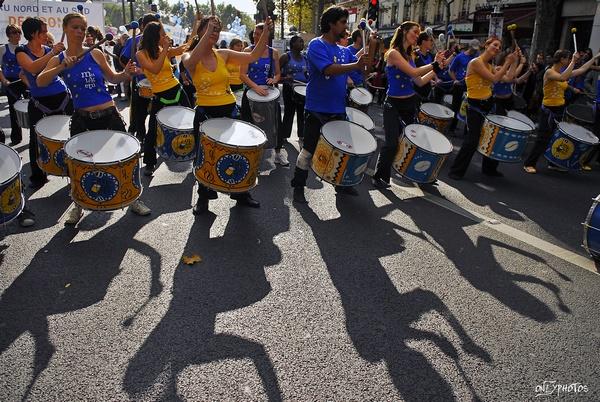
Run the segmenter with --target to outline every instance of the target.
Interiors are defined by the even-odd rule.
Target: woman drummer
[[[17,47],[15,52],[19,64],[26,77],[31,95],[28,105],[28,112],[30,124],[29,154],[31,171],[30,186],[36,188],[43,186],[48,180],[46,174],[37,164],[38,151],[37,138],[35,127],[39,120],[45,116],[60,114],[72,115],[73,111],[73,105],[67,87],[62,79],[57,76],[45,87],[37,87],[36,82],[36,77],[44,68],[53,57],[65,49],[64,43],[57,43],[51,48],[44,45],[47,41],[47,24],[38,17],[28,17],[23,22],[22,27],[23,33],[28,42],[24,45]]]
[[[486,40],[483,53],[469,62],[465,78],[467,89],[467,99],[468,103],[467,114],[467,132],[461,148],[450,169],[449,177],[456,180],[462,179],[476,150],[485,116],[492,108],[493,104],[492,91],[493,83],[500,81],[505,75],[510,67],[519,58],[520,52],[518,48],[512,53],[507,56],[504,64],[494,72],[491,62],[501,51],[502,43],[498,37],[491,37]],[[482,172],[486,175],[500,178],[503,174],[497,171],[498,162],[483,156]]]
[[[421,67],[432,63],[435,59],[435,55],[432,51],[433,45],[433,38],[428,32],[421,32],[417,40],[418,49],[415,56],[415,63],[416,67]],[[429,82],[422,86],[417,86],[415,89],[423,102],[427,101],[431,93],[432,83]]]
[[[235,93],[235,92],[243,89],[243,83],[240,76],[240,72],[241,66],[236,63],[227,63],[226,67],[230,74],[230,85],[231,91]],[[240,52],[244,50],[243,43],[240,39],[235,38],[231,40],[228,48],[234,51]]]
[[[386,100],[384,104],[384,121],[385,143],[382,147],[376,172],[371,181],[376,188],[389,188],[392,163],[398,147],[398,139],[403,129],[402,125],[407,125],[414,122],[418,100],[413,82],[422,87],[436,77],[436,72],[441,72],[440,64],[445,60],[442,51],[435,56],[435,61],[417,68],[413,58],[414,49],[420,33],[419,23],[405,20],[396,30],[390,44],[390,48],[385,55],[387,63],[386,72],[388,83]]]
[[[237,63],[241,65],[246,65],[259,59],[267,47],[270,19],[263,25],[265,33],[250,53],[236,51],[229,49],[215,49],[214,46],[218,40],[221,27],[221,22],[216,16],[202,18],[199,26],[198,34],[201,38],[197,45],[186,52],[182,58],[185,68],[189,71],[196,89],[196,112],[194,122],[194,131],[198,137],[200,123],[211,118],[232,117],[237,115],[235,97],[230,89],[229,72],[226,67],[227,63]],[[198,183],[198,200],[192,212],[197,215],[206,212],[208,208],[209,199],[217,199],[217,193]],[[260,203],[251,197],[249,192],[237,194],[232,194],[231,198],[237,200],[240,204],[256,208],[260,207]]]
[[[241,79],[247,87],[242,98],[242,119],[254,124],[251,114],[250,106],[247,94],[247,90],[251,89],[261,96],[267,96],[269,92],[261,87],[267,85],[276,85],[280,79],[279,51],[270,47],[264,50],[259,59],[250,64],[241,64],[240,75]],[[282,124],[280,114],[279,103],[277,103],[276,124],[276,128],[277,136],[275,149],[276,153],[275,159],[275,163],[285,166],[289,166],[289,162],[286,155],[281,152],[284,140],[283,133],[281,129]],[[256,45],[263,35],[264,24],[258,23],[253,32],[253,40]],[[245,49],[246,53],[254,50],[255,44]]]
[[[283,88],[284,114],[282,124],[282,137],[288,139],[291,135],[294,117],[296,114],[297,124],[297,132],[299,139],[302,139],[304,127],[304,102],[296,102],[294,99],[294,92],[293,88],[295,83],[306,84],[308,80],[308,66],[306,57],[302,52],[304,49],[304,40],[299,36],[295,35],[290,40],[290,51],[283,54],[280,58],[280,63],[283,74],[282,82]]]
[[[70,13],[63,18],[63,30],[66,35],[68,48],[51,59],[46,67],[38,76],[36,82],[39,87],[49,86],[60,73],[72,94],[75,110],[70,123],[70,136],[90,130],[113,130],[125,132],[125,124],[122,117],[119,113],[105,83],[105,78],[109,81],[116,84],[130,79],[130,75],[134,73],[136,69],[134,64],[128,63],[125,70],[117,74],[108,64],[102,51],[96,48],[84,53],[83,45],[87,24],[86,17],[78,13]],[[68,213],[66,224],[77,224],[83,213],[81,207],[76,204]],[[151,210],[139,199],[131,205],[132,212],[142,216],[150,214]]]
[[[525,56],[521,55],[519,61],[519,63],[516,68],[509,68],[509,71],[502,77],[500,81],[494,84],[493,88],[493,92],[495,108],[495,114],[506,116],[508,111],[514,109],[513,85],[523,82],[527,79],[530,73],[529,72],[518,78],[514,78],[519,76],[526,62]],[[497,58],[495,70],[498,71],[504,63],[508,54],[508,51],[503,51]]]
[[[188,47],[188,43],[173,49],[170,45],[170,39],[166,34],[161,22],[150,22],[144,29],[140,45],[140,49],[136,54],[139,64],[152,87],[153,97],[151,101],[151,106],[148,130],[144,143],[144,152],[143,161],[145,165],[144,175],[149,176],[153,174],[157,161],[155,148],[157,135],[157,114],[163,107],[179,105],[188,107],[192,106],[186,94],[174,74],[170,59],[181,55]]]
[[[561,120],[564,112],[565,104],[565,90],[568,88],[568,79],[584,74],[600,56],[600,53],[593,57],[579,68],[574,70],[574,67],[580,56],[576,53],[571,56],[569,50],[559,50],[554,53],[552,66],[545,71],[543,79],[543,98],[541,110],[539,118],[539,125],[538,132],[535,144],[525,161],[524,166],[525,172],[532,174],[537,173],[536,165],[539,158],[545,151],[548,145],[550,138],[556,127],[556,122]],[[549,169],[558,169],[554,165],[548,164]]]

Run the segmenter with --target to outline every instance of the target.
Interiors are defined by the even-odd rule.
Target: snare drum
[[[346,107],[346,114],[349,121],[357,124],[369,131],[373,130],[376,126],[370,116],[363,112],[357,109],[350,107]]]
[[[365,88],[360,87],[356,87],[351,90],[349,94],[349,106],[353,107],[367,113],[369,105],[373,102],[373,96],[370,91]]]
[[[264,146],[267,141],[266,135],[260,128],[245,122],[228,118],[216,118],[204,121],[200,126],[200,143],[194,164],[194,173],[197,180],[205,186],[214,190],[229,193],[236,193],[247,192],[257,184],[257,179]]]
[[[292,96],[293,100],[296,104],[304,106],[305,105],[306,91],[306,85],[302,84],[297,84],[293,86],[293,94]]]
[[[507,116],[512,118],[523,122],[529,126],[531,127],[531,131],[534,131],[536,126],[535,124],[529,117],[522,113],[514,110],[509,110],[511,111],[507,111]]]
[[[600,260],[600,195],[593,199],[593,203],[588,213],[586,220],[583,224],[584,229],[583,246],[593,259]]]
[[[30,129],[30,124],[28,114],[28,108],[29,100],[22,99],[17,101],[14,105],[14,109],[16,114],[16,119],[19,126],[24,129]]]
[[[76,204],[86,209],[102,211],[120,209],[130,205],[141,195],[142,189],[140,178],[140,167],[139,163],[140,143],[135,137],[123,132],[104,130],[95,130],[81,133],[69,139],[64,146],[68,171],[71,182],[71,197]]]
[[[140,80],[137,85],[138,87],[138,95],[141,97],[150,99],[153,98],[153,91],[150,82],[147,78],[143,78],[145,79]]]
[[[312,159],[312,170],[322,179],[331,184],[339,186],[352,186],[360,183],[367,168],[370,157],[375,152],[377,145],[372,135],[364,128],[356,123],[340,120],[328,122],[321,127],[321,134]]]
[[[401,175],[412,181],[419,183],[428,183],[435,182],[440,170],[448,156],[452,152],[453,148],[451,143],[445,136],[435,129],[428,126],[417,124],[410,124],[404,128],[404,131],[399,143],[396,155],[393,162],[393,168]]]
[[[23,194],[23,187],[21,179],[22,162],[17,152],[7,145],[0,143],[0,225],[5,224],[13,220],[20,214],[24,207],[25,201]]]
[[[478,150],[481,154],[495,160],[503,162],[519,162],[527,144],[528,137],[532,130],[531,126],[519,120],[507,116],[488,114],[483,124],[479,141]]]
[[[37,162],[40,168],[48,174],[59,176],[67,176],[67,172],[65,158],[64,145],[70,137],[70,128],[69,128],[71,116],[63,115],[55,115],[45,117],[38,121],[35,127],[37,138],[38,153]]]
[[[181,106],[169,106],[161,109],[156,115],[157,125],[156,153],[166,160],[185,161],[194,159],[197,147],[193,127],[195,112],[193,109]]]
[[[593,130],[594,122],[594,110],[592,105],[578,104],[571,104],[566,107],[565,114],[565,121],[579,125],[584,127],[590,130]]]
[[[423,103],[420,107],[418,115],[418,120],[420,124],[429,126],[446,135],[449,126],[455,113],[449,108],[445,106],[434,103]]]
[[[253,90],[248,90],[247,95],[251,111],[252,119],[255,125],[264,131],[267,137],[267,142],[263,148],[274,148],[277,143],[277,136],[279,128],[280,113],[279,102],[280,92],[278,88],[266,86],[260,86],[268,92],[267,96],[261,96]]]
[[[567,122],[560,122],[550,141],[548,148],[545,152],[544,157],[550,162],[564,168],[569,169],[577,170],[581,169],[581,160],[585,158],[588,151],[591,151],[594,146],[598,144],[599,140],[593,133],[583,127]]]

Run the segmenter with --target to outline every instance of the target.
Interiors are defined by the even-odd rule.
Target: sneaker
[[[592,171],[592,167],[590,165],[586,164],[582,165],[582,170],[585,171]]]
[[[132,212],[140,216],[146,216],[150,214],[151,213],[151,209],[145,205],[142,201],[138,199],[132,204],[130,208]]]
[[[260,206],[260,202],[254,199],[250,194],[250,193],[245,192],[247,193],[237,194],[233,194],[229,197],[237,201],[238,204],[254,208],[259,208]]]
[[[208,211],[209,201],[208,199],[203,199],[199,198],[196,204],[193,208],[193,214],[196,215],[201,215],[206,212]]]
[[[285,152],[286,151],[280,150],[276,152],[274,163],[286,167],[290,165]]]
[[[547,166],[548,170],[560,172],[564,173],[569,171],[568,170],[568,169],[563,168],[559,166],[552,164],[548,164]]]
[[[74,205],[74,206],[69,212],[66,219],[65,224],[70,225],[74,225],[78,223],[78,222],[81,218],[83,214],[82,208],[78,205]]]
[[[389,183],[382,179],[377,177],[373,177],[371,180],[374,187],[378,189],[387,189],[391,187],[391,186]]]
[[[154,170],[155,170],[155,166],[153,165],[146,165],[143,172],[144,176],[153,176]]]
[[[536,174],[537,172],[536,168],[532,166],[524,166],[524,171],[529,174]]]
[[[26,209],[23,209],[23,210],[17,219],[18,219],[18,222],[21,227],[29,227],[34,225],[35,224],[34,213]]]
[[[358,196],[359,194],[355,187],[353,186],[335,186],[335,189],[336,193],[354,196]]]

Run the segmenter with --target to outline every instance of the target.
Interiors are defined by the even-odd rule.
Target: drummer
[[[492,91],[493,83],[500,81],[505,75],[510,67],[514,64],[520,55],[520,49],[517,48],[514,52],[506,56],[504,64],[494,72],[491,62],[501,51],[502,44],[501,39],[493,36],[486,40],[483,53],[469,62],[467,69],[465,80],[467,87],[467,132],[461,148],[452,165],[448,176],[453,179],[458,180],[462,179],[466,172],[477,147],[485,117],[493,107]],[[484,156],[482,166],[483,174],[494,177],[500,177],[504,175],[497,170],[499,162]]]
[[[176,48],[171,47],[169,38],[160,22],[149,22],[144,29],[140,43],[140,50],[135,54],[144,74],[151,84],[153,95],[151,106],[148,130],[144,143],[144,152],[143,161],[145,165],[144,175],[152,177],[157,161],[155,148],[157,135],[157,114],[163,107],[179,105],[187,107],[192,106],[186,94],[173,72],[170,61],[172,57],[180,56],[188,48],[189,44],[185,44]]]
[[[60,53],[49,61],[47,66],[37,77],[36,84],[41,87],[49,86],[60,73],[72,94],[75,110],[70,123],[70,136],[90,130],[113,130],[125,132],[125,125],[107,88],[105,78],[109,81],[116,84],[130,79],[130,75],[136,71],[135,65],[130,61],[123,72],[117,73],[109,66],[102,51],[97,48],[87,52],[79,61],[78,57],[84,53],[83,45],[87,24],[86,16],[78,13],[69,13],[63,19],[63,30],[66,35],[68,45],[67,50]],[[65,223],[74,225],[79,221],[83,213],[82,208],[76,204],[69,212]],[[138,198],[131,206],[131,211],[142,216],[149,215],[152,211]]]
[[[44,45],[47,41],[47,24],[38,17],[27,17],[22,24],[23,33],[28,42],[24,45],[17,47],[15,51],[18,63],[25,75],[28,83],[31,96],[28,106],[28,111],[30,126],[29,153],[31,173],[30,180],[30,188],[40,188],[48,181],[46,173],[37,165],[38,152],[37,137],[35,127],[39,120],[45,116],[60,114],[72,115],[73,111],[73,105],[67,87],[61,78],[56,76],[47,87],[37,87],[36,82],[36,77],[44,68],[53,56],[58,54],[65,49],[64,43],[57,43],[51,48]]]
[[[226,63],[245,65],[252,63],[260,58],[267,48],[267,43],[269,38],[271,21],[267,18],[267,23],[262,25],[265,34],[260,37],[257,44],[251,52],[240,52],[229,49],[214,49],[214,45],[217,43],[221,29],[221,21],[215,16],[202,18],[198,30],[198,35],[202,38],[196,46],[191,46],[182,58],[185,68],[189,71],[196,89],[196,106],[194,124],[194,131],[198,137],[200,123],[210,118],[231,117],[237,114],[235,98],[230,88],[229,72],[226,67]],[[209,200],[218,198],[216,192],[198,183],[198,200],[192,211],[196,215],[205,213],[208,209]],[[249,192],[230,194],[239,204],[255,208],[260,207],[260,203],[251,196]]]
[[[304,192],[312,157],[315,151],[320,135],[321,127],[330,120],[346,120],[346,84],[349,71],[362,71],[367,64],[364,55],[357,59],[353,56],[349,62],[342,64],[346,50],[335,43],[347,32],[348,9],[337,6],[331,6],[322,15],[320,21],[321,36],[312,39],[308,45],[307,56],[309,72],[309,78],[306,92],[304,138],[303,147],[297,159],[294,175],[291,184],[294,189],[294,201],[301,203],[307,203]],[[357,196],[357,191],[352,187],[336,187],[336,191]]]
[[[432,51],[433,45],[433,37],[426,32],[421,32],[417,40],[418,49],[415,55],[415,63],[416,67],[421,67],[432,63],[435,59],[435,55]],[[423,102],[427,101],[430,95],[432,86],[432,82],[429,82],[422,86],[417,86],[415,89]]]
[[[398,147],[398,140],[403,131],[404,126],[414,122],[418,105],[418,97],[415,91],[414,84],[421,86],[425,85],[436,77],[436,72],[441,72],[440,64],[444,62],[443,52],[439,52],[435,57],[435,61],[417,68],[414,61],[414,48],[417,43],[420,33],[420,27],[418,23],[411,21],[404,21],[396,30],[390,43],[390,47],[385,56],[387,63],[386,72],[388,79],[387,96],[384,106],[384,121],[385,143],[382,147],[376,171],[372,178],[372,184],[379,189],[390,188],[390,182],[392,163]]]
[[[286,139],[290,138],[294,119],[294,115],[296,115],[297,123],[297,134],[301,142],[302,140],[304,125],[304,103],[294,102],[293,89],[294,85],[308,82],[308,66],[306,57],[303,53],[304,47],[304,40],[299,36],[295,35],[290,40],[290,51],[281,55],[280,62],[282,73],[284,112],[282,127],[282,137]]]
[[[524,171],[531,174],[537,173],[536,166],[538,159],[545,151],[552,135],[556,128],[556,121],[562,120],[565,106],[565,92],[570,78],[579,76],[587,72],[587,71],[600,56],[600,52],[579,68],[573,69],[579,58],[578,53],[574,53],[571,57],[569,50],[558,50],[554,53],[553,60],[553,65],[544,72],[543,83],[543,97],[542,106],[539,118],[539,126],[535,144],[524,163]],[[552,170],[565,170],[549,163],[548,168]]]
[[[500,81],[494,84],[493,88],[493,92],[495,108],[495,114],[506,116],[507,112],[514,109],[513,85],[523,82],[529,77],[528,73],[524,74],[523,76],[519,77],[522,70],[526,62],[526,58],[521,54],[516,68],[509,68],[509,71],[504,75]],[[501,68],[509,52],[507,49],[496,58],[496,71]]]
[[[20,69],[17,61],[15,52],[20,42],[22,31],[16,24],[9,24],[6,28],[6,35],[8,39],[8,43],[0,47],[0,82],[4,88],[8,99],[9,111],[11,126],[11,141],[10,145],[18,145],[22,140],[22,129],[18,124],[16,112],[14,106],[19,99],[26,96],[27,87],[19,78]]]
[[[453,81],[452,92],[452,105],[451,109],[455,112],[455,116],[452,121],[449,128],[449,133],[455,130],[457,123],[457,117],[466,88],[465,79],[468,64],[476,57],[479,56],[480,41],[476,39],[472,39],[469,43],[469,47],[464,51],[458,54],[453,60],[448,71],[450,76]]]
[[[243,83],[240,77],[240,65],[237,63],[227,63],[226,67],[230,74],[230,85],[231,91],[235,93],[235,92],[243,89]],[[234,51],[240,52],[244,49],[242,40],[235,38],[230,41],[228,48]]]
[[[267,47],[259,59],[252,63],[247,65],[243,64],[240,69],[240,77],[246,86],[242,99],[242,119],[248,122],[253,123],[247,92],[250,89],[254,90],[259,96],[267,96],[268,92],[260,86],[267,85],[275,85],[279,82],[281,75],[279,61],[280,56],[278,50],[271,47]],[[285,153],[281,152],[284,141],[279,103],[277,104],[276,122],[273,122],[276,126],[277,137],[275,149],[275,163],[284,166],[289,166],[289,162]],[[253,32],[253,37],[254,43],[258,43],[263,34],[264,24],[258,23]],[[247,52],[252,52],[255,46],[254,44],[243,51]]]

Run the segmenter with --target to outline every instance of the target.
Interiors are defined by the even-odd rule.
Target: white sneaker
[[[138,199],[130,206],[130,210],[136,214],[142,216],[146,216],[150,214],[151,213],[151,209],[145,205],[142,201]]]
[[[290,164],[287,158],[287,156],[284,150],[278,150],[280,151],[276,152],[274,163],[286,167],[284,166],[289,166]]]
[[[68,212],[67,219],[65,220],[65,224],[70,225],[74,225],[78,223],[81,218],[83,214],[82,208],[80,206],[76,205]]]

